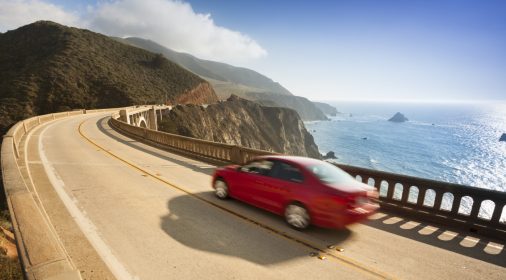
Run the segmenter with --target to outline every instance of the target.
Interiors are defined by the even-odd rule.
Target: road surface
[[[108,114],[96,113],[54,121],[37,128],[31,132],[24,143],[26,151],[24,157],[38,197],[67,252],[85,279],[379,279],[506,279],[506,250],[503,243],[444,229],[386,213],[378,213],[365,223],[353,225],[344,230],[312,228],[300,233],[287,227],[282,218],[234,200],[221,201],[214,197],[210,184],[214,166],[151,147],[117,133],[108,126]]]

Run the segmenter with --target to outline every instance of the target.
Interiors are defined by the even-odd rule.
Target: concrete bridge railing
[[[380,193],[380,200],[382,207],[416,215],[422,218],[432,220],[440,223],[464,226],[473,231],[491,234],[502,239],[506,238],[506,192],[502,192],[462,185],[404,175],[340,164],[335,164],[359,180],[374,186]]]
[[[18,252],[25,279],[81,279],[80,274],[66,253],[62,244],[50,223],[37,195],[33,190],[30,180],[23,175],[22,170],[26,170],[26,162],[20,156],[24,154],[21,146],[23,139],[31,130],[40,125],[51,121],[78,115],[100,112],[115,111],[120,109],[101,109],[97,110],[80,110],[36,116],[16,123],[3,137],[1,149],[1,164],[3,184],[12,221]]]
[[[469,230],[506,239],[506,220],[501,220],[506,214],[506,192],[502,192],[461,185],[374,170],[341,164],[336,165],[363,182],[374,186],[380,191],[380,204],[386,209],[398,211],[424,219],[446,224],[464,227]],[[119,114],[113,114],[110,125],[115,129],[148,143],[162,148],[175,150],[209,159],[236,164],[243,164],[256,156],[274,154],[270,152],[176,135],[133,126],[119,120]]]

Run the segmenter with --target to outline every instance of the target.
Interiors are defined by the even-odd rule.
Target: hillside
[[[242,95],[238,95],[244,98],[255,101],[255,100],[265,106],[269,106],[284,107],[292,109],[296,111],[300,115],[301,119],[305,121],[329,120],[321,110],[317,108],[315,104],[306,98],[298,96],[284,96],[282,95],[264,92],[247,92]]]
[[[226,101],[210,105],[205,108],[194,105],[177,106],[164,114],[163,119],[159,124],[160,130],[185,136],[265,150],[288,154],[321,158],[320,154],[312,136],[306,129],[298,114],[294,110],[277,107],[264,107],[255,102],[249,101],[233,95]]]
[[[173,61],[186,68],[194,73],[203,77],[223,82],[227,82],[231,84],[238,84],[267,91],[285,95],[292,95],[289,91],[283,87],[278,83],[263,75],[250,69],[240,67],[236,67],[228,64],[207,60],[197,58],[189,54],[177,52],[162,46],[152,41],[140,38],[130,37],[131,38],[119,39],[130,44],[156,53],[160,53],[167,57],[169,60]]]
[[[68,27],[47,21],[40,21],[0,34],[0,133],[5,133],[7,128],[18,120],[34,115],[80,108],[99,108],[123,106],[137,104],[162,103],[166,101],[170,103],[212,103],[217,101],[217,96],[208,82],[160,55],[120,43],[106,36],[86,30]]]
[[[337,109],[334,107],[326,103],[318,102],[312,102],[326,115],[335,116],[339,113]]]
[[[177,52],[151,41],[140,38],[131,37],[126,39],[114,38],[115,40],[154,52],[162,54],[168,58],[205,79],[211,83],[220,100],[224,100],[233,95],[237,95],[243,98],[271,105],[275,104],[296,110],[304,121],[323,120],[327,119],[324,113],[312,102],[305,98],[292,95],[289,91],[277,83],[265,76],[252,70],[218,62],[200,59],[189,54]]]

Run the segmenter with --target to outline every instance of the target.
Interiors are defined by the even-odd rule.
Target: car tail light
[[[369,203],[369,201],[368,197],[364,196],[349,196],[347,199],[347,207],[351,209],[356,208],[358,208],[368,203]]]

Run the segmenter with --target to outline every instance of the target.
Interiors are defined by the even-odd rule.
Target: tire
[[[293,228],[297,230],[301,230],[305,229],[309,227],[311,222],[309,213],[307,209],[302,204],[298,203],[290,203],[285,209],[285,221]]]
[[[229,197],[228,186],[224,180],[222,179],[216,179],[214,183],[215,195],[220,199],[226,199]]]

